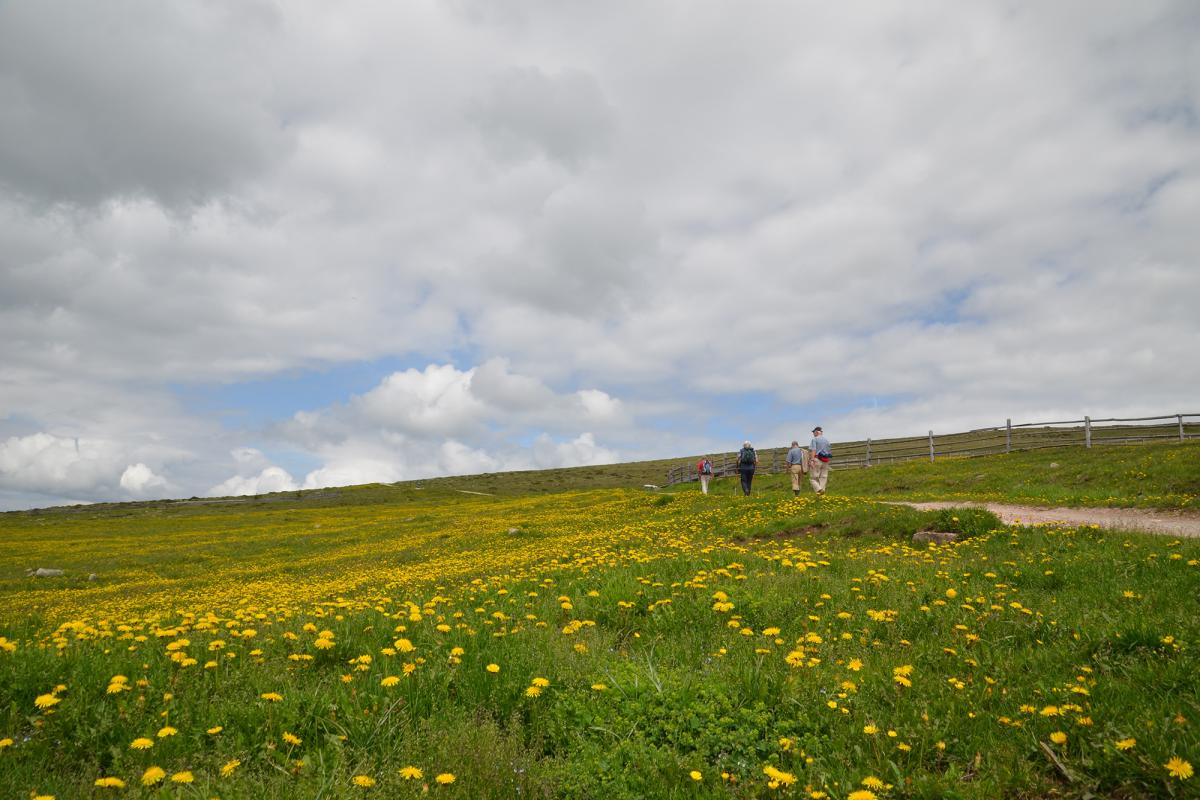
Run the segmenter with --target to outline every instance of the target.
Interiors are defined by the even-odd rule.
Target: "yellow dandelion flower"
[[[1177,756],[1172,756],[1163,766],[1166,768],[1170,776],[1182,780],[1186,780],[1193,776],[1193,767],[1189,762]]]
[[[381,686],[386,687],[391,687],[397,685],[400,681],[399,677],[392,675],[390,675],[383,678],[380,682]]]
[[[356,786],[366,788],[373,787],[376,783],[375,779],[366,775],[355,775],[352,779],[352,783]]]
[[[34,703],[37,708],[42,709],[48,709],[62,701],[53,694],[43,694],[36,697]]]
[[[861,785],[869,789],[883,789],[885,784],[882,780],[874,776],[867,776],[860,781]]]
[[[454,783],[456,779],[455,775],[451,773],[442,773],[436,776],[435,781],[441,785],[448,785]]]
[[[143,750],[153,747],[154,743],[152,739],[145,737],[140,737],[133,740],[130,744],[131,749]]]
[[[500,671],[500,666],[495,663],[490,663],[486,666],[486,670],[490,673],[495,674]]]
[[[166,775],[166,771],[157,766],[151,766],[144,771],[140,782],[145,786],[150,786],[158,783],[164,779]]]
[[[531,683],[535,686],[542,688],[546,688],[550,685],[550,681],[542,677],[536,677],[532,679]]]
[[[542,691],[540,687],[531,685],[525,689],[524,695],[531,698],[535,698],[541,695]]]
[[[126,784],[122,779],[110,776],[108,777],[102,777],[95,780],[94,786],[102,788],[125,788]]]
[[[419,768],[411,765],[401,768],[399,772],[400,777],[405,780],[421,780],[423,777],[423,771]]]
[[[689,777],[694,781],[700,781],[704,778],[701,772],[697,770],[693,770],[689,772]]]
[[[847,665],[848,669],[855,671],[860,671],[863,666],[863,662],[859,659],[855,658],[850,661]]]
[[[1050,734],[1051,741],[1055,744],[1062,745],[1068,740],[1068,735],[1061,731],[1055,731]]]
[[[282,740],[286,743],[292,746],[299,746],[303,740],[299,737],[289,732],[285,731],[282,736]]]
[[[223,731],[223,726],[214,726],[207,729],[206,733],[210,735],[217,735]]]
[[[863,789],[865,790],[857,790],[852,792],[848,795],[847,800],[878,800],[877,796],[873,791]]]
[[[10,747],[14,744],[14,740],[8,737],[0,739],[0,750]]]
[[[178,732],[176,728],[168,725],[161,728],[157,733],[157,738],[164,738],[176,735]]]
[[[261,693],[260,697],[261,699],[272,702],[280,702],[283,700],[283,696],[281,694],[274,692]]]
[[[227,777],[233,773],[241,764],[241,761],[237,759],[232,759],[224,764],[220,769],[220,775],[223,777]]]
[[[1121,751],[1127,751],[1133,749],[1136,744],[1136,739],[1131,737],[1119,740],[1114,743],[1114,746]]]
[[[194,780],[194,774],[190,771],[183,771],[172,774],[170,779],[172,782],[182,784],[191,784]]]
[[[595,683],[591,685],[591,689],[595,691],[605,691],[609,688],[606,684],[602,683]]]

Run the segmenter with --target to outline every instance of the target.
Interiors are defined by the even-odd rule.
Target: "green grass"
[[[1188,506],[1195,482],[1195,445],[1118,448],[1095,453],[1063,451],[834,472],[829,496],[792,498],[782,476],[762,476],[751,499],[737,496],[724,478],[706,498],[692,484],[663,492],[610,488],[549,492],[588,473],[494,476],[488,490],[470,478],[281,495],[227,503],[128,504],[0,515],[0,724],[0,796],[253,798],[442,796],[479,798],[804,797],[810,789],[843,800],[871,777],[891,786],[875,793],[886,798],[1196,797],[1196,780],[1173,779],[1164,766],[1173,756],[1200,764],[1200,618],[1188,611],[1200,592],[1200,541],[1065,528],[1006,528],[977,508],[924,513],[863,498],[916,497]],[[1145,473],[1142,495],[1114,498],[1110,490],[1130,468]],[[947,547],[910,545],[919,530],[954,530],[963,538]],[[66,567],[64,580],[33,581],[22,570],[35,565]],[[151,764],[167,771],[163,783],[143,788],[139,779]],[[126,781],[123,791],[92,786],[105,775]],[[422,780],[404,781],[398,770],[411,764],[425,771]],[[126,676],[129,690],[109,693],[115,675]],[[526,695],[536,677],[550,682],[537,697]],[[60,702],[40,710],[35,699],[52,693]],[[172,785],[169,776],[185,771],[194,782]],[[154,742],[147,751],[129,747],[138,736]],[[374,787],[354,787],[353,776],[369,776]]]

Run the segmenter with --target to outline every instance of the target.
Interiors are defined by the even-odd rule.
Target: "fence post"
[[[771,474],[774,474],[778,472],[777,466],[778,452],[772,449]]]
[[[1092,436],[1090,416],[1085,416],[1085,448],[1091,448],[1092,442]]]
[[[934,460],[935,456],[934,445],[933,432],[934,431],[930,430],[928,435],[929,447],[929,456],[931,464]]]
[[[1012,433],[1011,418],[1006,419],[1006,446],[1005,453],[1011,453],[1011,439]]]
[[[1177,415],[1179,441],[1182,442],[1185,440],[1183,418],[1182,414]]]
[[[866,466],[870,467],[871,463],[871,439],[868,437],[866,440]]]

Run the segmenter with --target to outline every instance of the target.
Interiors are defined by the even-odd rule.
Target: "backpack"
[[[712,475],[712,469],[711,462],[707,459],[701,459],[697,464],[697,470],[699,474],[706,475]]]
[[[756,458],[756,454],[753,448],[742,448],[738,456],[738,466],[751,466],[755,464]]]

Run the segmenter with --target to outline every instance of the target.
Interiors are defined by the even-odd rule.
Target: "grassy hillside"
[[[680,486],[675,492],[614,489],[550,492],[562,473],[521,473],[481,479],[450,479],[215,502],[128,504],[0,515],[0,778],[0,796],[293,798],[302,797],[734,797],[931,798],[1196,796],[1196,779],[1183,778],[1200,756],[1200,619],[1184,610],[1200,591],[1200,542],[1084,529],[1006,528],[981,510],[921,512],[846,496],[792,498],[779,476],[765,479],[752,499]],[[1025,497],[1081,496],[1108,502],[1086,482],[1112,485],[1123,476],[1078,451],[1054,467],[1017,456],[835,473],[832,490],[885,496],[1025,490]],[[1145,496],[1185,505],[1193,448],[1121,448],[1161,464],[1143,464]],[[910,544],[913,531],[958,530],[961,543],[941,547]],[[66,568],[63,579],[25,579],[32,565]],[[576,472],[616,481],[615,468]]]

